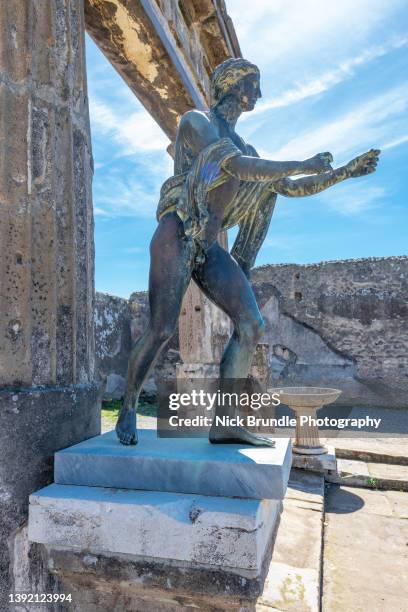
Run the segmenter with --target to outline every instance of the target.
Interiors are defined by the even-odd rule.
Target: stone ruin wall
[[[264,341],[269,344],[271,369],[270,382],[274,385],[319,385],[340,387],[343,391],[342,402],[347,404],[392,407],[407,407],[408,371],[408,357],[406,349],[408,342],[408,256],[327,262],[306,265],[288,264],[264,265],[253,270],[252,281],[266,325]],[[96,352],[97,370],[100,379],[106,379],[108,383],[106,396],[121,397],[132,335],[134,341],[142,332],[148,317],[147,293],[133,293],[130,301],[100,293],[96,297]],[[162,357],[146,387],[147,393],[155,393],[154,377],[163,376],[163,368],[172,373],[179,358],[176,333],[168,351]]]
[[[123,397],[127,365],[132,345],[139,337],[147,326],[149,314],[148,299],[147,292],[135,292],[131,295],[129,300],[97,291],[95,303],[95,337],[97,361],[96,372],[98,379],[102,384],[103,398],[108,399],[119,399]],[[178,348],[178,329],[160,358],[142,391],[141,397],[148,400],[154,398],[157,392],[156,379],[164,375],[170,378],[175,377],[176,363],[180,361],[180,356]]]
[[[406,393],[408,386],[408,356],[406,348],[408,344],[408,256],[326,262],[307,265],[284,264],[262,266],[253,271],[253,284],[266,324],[265,340],[269,345],[273,380],[279,385],[299,384],[337,386],[343,390],[343,402],[359,405],[407,407]]]

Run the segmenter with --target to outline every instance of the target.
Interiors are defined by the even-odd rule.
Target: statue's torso
[[[207,192],[227,180],[230,175],[222,167],[231,157],[242,154],[253,157],[259,157],[255,149],[234,132],[227,132],[214,122],[203,123],[202,118],[191,128],[192,121],[181,121],[176,141],[175,152],[174,175],[163,184],[157,215],[158,220],[168,212],[176,210],[183,222],[186,235],[190,235],[203,244],[208,243],[206,230],[210,213],[207,200]],[[276,200],[276,194],[271,190],[268,181],[246,181],[242,180],[234,198],[228,198],[224,204],[224,210],[219,229],[227,230],[235,225],[240,225],[240,230],[232,251],[235,258],[245,269],[252,266],[265,236]],[[201,138],[201,128],[207,131],[210,124],[213,139]],[[214,132],[219,139],[214,140]]]
[[[193,165],[199,153],[199,152],[192,150],[191,144],[188,131],[181,126],[179,129],[176,140],[175,148],[174,175],[185,173],[189,171]],[[210,113],[206,113],[210,121],[220,140],[226,137],[230,138],[235,145],[241,150],[243,155],[252,156],[258,156],[254,148],[246,143],[236,132],[226,131],[217,121],[210,117]]]

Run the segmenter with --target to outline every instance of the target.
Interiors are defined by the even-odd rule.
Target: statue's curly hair
[[[228,93],[231,88],[238,83],[241,79],[250,74],[256,74],[259,79],[260,73],[257,66],[242,58],[230,58],[218,65],[213,72],[211,80],[211,107],[215,107]]]

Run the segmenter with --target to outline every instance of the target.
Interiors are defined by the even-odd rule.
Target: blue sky
[[[301,199],[279,198],[269,232],[256,264],[284,262],[307,263],[325,260],[406,254],[408,215],[408,179],[407,164],[408,142],[408,15],[406,0],[344,0],[337,2],[309,0],[227,0],[228,11],[233,20],[244,56],[260,67],[263,98],[252,113],[242,115],[237,131],[264,156],[272,160],[301,159],[322,151],[332,151],[337,166],[372,147],[382,148],[383,152],[377,172],[368,177],[346,181],[319,195]],[[148,246],[156,225],[155,212],[161,183],[172,173],[172,161],[166,152],[167,139],[91,40],[87,38],[88,81],[95,174],[93,186],[96,253],[96,289],[125,297],[133,291],[147,289],[149,263]]]

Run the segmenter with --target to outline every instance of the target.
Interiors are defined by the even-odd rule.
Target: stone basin
[[[287,405],[292,408],[301,407],[315,407],[315,408],[332,403],[340,396],[341,390],[330,388],[308,387],[283,387],[281,388],[272,389],[271,392],[278,393],[282,404]]]
[[[330,388],[308,387],[283,387],[271,389],[268,392],[279,394],[280,401],[294,411],[296,416],[296,434],[292,451],[297,454],[310,455],[318,455],[327,453],[329,449],[320,443],[318,428],[314,423],[317,418],[317,410],[323,406],[333,402],[341,395],[341,390]],[[310,419],[305,423],[301,423],[304,417]]]

